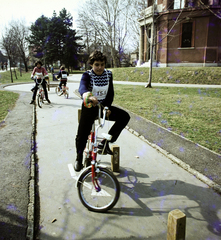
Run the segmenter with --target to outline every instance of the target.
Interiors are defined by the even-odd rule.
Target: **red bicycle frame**
[[[92,181],[95,188],[98,193],[101,189],[101,188],[98,183],[96,175],[96,166],[97,160],[96,162],[97,154],[97,138],[98,130],[101,126],[101,128],[104,126],[106,113],[108,109],[106,106],[104,109],[104,113],[102,121],[102,123],[100,123],[101,112],[101,108],[100,104],[98,105],[99,109],[98,121],[99,123],[95,130],[95,121],[94,123],[92,127],[92,128],[89,139],[90,140],[91,148],[90,148],[88,153],[89,157],[88,157],[91,161],[91,165],[92,171],[91,169],[92,175]]]

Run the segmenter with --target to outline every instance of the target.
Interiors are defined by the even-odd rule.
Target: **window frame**
[[[195,36],[194,38],[195,34],[195,21],[186,21],[188,22],[181,23],[180,39],[179,48],[180,49],[186,49],[190,48],[188,49],[192,48],[191,49],[195,47]],[[186,23],[192,23],[192,31],[191,42],[191,46],[185,47],[182,46],[183,38],[183,25]]]

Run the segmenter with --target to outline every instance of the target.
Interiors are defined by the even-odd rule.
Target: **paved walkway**
[[[116,174],[121,186],[121,197],[116,206],[108,214],[99,214],[87,211],[80,202],[75,187],[75,181],[71,175],[68,166],[74,163],[75,155],[75,137],[77,129],[77,113],[82,101],[73,93],[79,84],[79,76],[74,76],[69,84],[70,90],[70,99],[56,96],[52,88],[48,95],[53,104],[45,104],[42,109],[37,108],[37,150],[39,171],[40,217],[40,226],[39,235],[40,239],[140,239],[166,239],[168,213],[172,210],[178,208],[187,215],[186,239],[211,239],[218,240],[221,233],[221,204],[220,195],[194,176],[176,164],[156,147],[150,144],[143,138],[137,136],[138,130],[133,135],[131,128],[124,129],[117,142],[120,147],[120,158],[121,172]],[[110,160],[109,156],[104,156],[101,161],[110,167]],[[29,92],[32,85],[26,85]],[[22,91],[26,90],[23,84]],[[9,90],[15,90],[14,86]],[[18,84],[15,89],[19,90]]]
[[[27,222],[29,198],[30,168],[31,146],[32,124],[33,108],[29,103],[31,96],[31,92],[20,92],[20,96],[13,110],[9,112],[7,117],[4,121],[0,123],[0,201],[0,239],[8,240],[9,239],[17,239],[21,240],[26,239],[26,234],[28,222]]]

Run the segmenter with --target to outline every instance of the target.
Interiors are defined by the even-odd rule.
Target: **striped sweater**
[[[93,87],[93,81],[96,86],[104,86],[108,84],[108,79],[109,81],[109,86],[106,98],[100,103],[105,106],[110,107],[112,103],[114,98],[113,79],[112,72],[108,70],[104,71],[101,75],[96,75],[93,70],[89,70],[91,71],[86,71],[82,76],[80,83],[79,89],[79,93],[82,95],[87,92],[91,92]]]

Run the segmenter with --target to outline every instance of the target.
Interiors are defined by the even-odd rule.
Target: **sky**
[[[80,6],[87,0],[7,0],[5,1],[1,1],[0,8],[0,31],[3,31],[11,21],[25,21],[28,27],[36,20],[43,15],[47,17],[52,17],[54,9],[57,14],[64,8],[72,15],[73,19],[73,28],[76,29],[76,25],[75,21],[77,18],[77,11]]]

